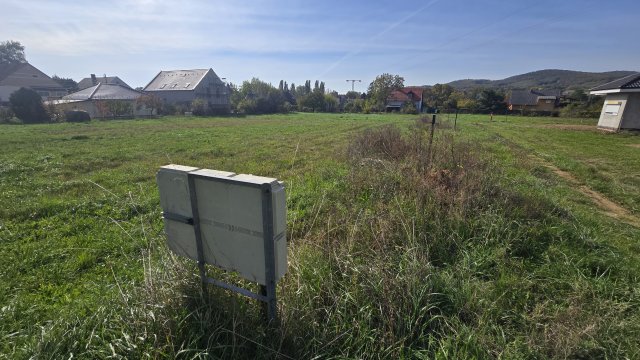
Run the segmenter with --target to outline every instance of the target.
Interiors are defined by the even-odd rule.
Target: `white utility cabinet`
[[[283,184],[272,178],[176,165],[168,165],[160,168],[157,177],[166,234],[169,248],[177,254],[198,261],[198,253],[196,233],[199,227],[204,262],[224,269],[238,272],[243,278],[264,285],[268,282],[269,251],[272,245],[275,269],[273,280],[277,282],[287,271],[286,216],[286,198]],[[269,225],[269,218],[273,219]]]

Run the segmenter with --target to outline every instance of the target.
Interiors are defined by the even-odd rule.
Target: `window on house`
[[[190,86],[190,83],[186,83],[184,87],[187,88]]]
[[[165,88],[167,84],[164,84],[160,86],[160,90],[161,89]]]

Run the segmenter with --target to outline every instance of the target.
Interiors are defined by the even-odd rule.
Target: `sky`
[[[15,40],[24,44],[27,61],[46,73],[79,80],[91,74],[117,76],[133,87],[144,86],[161,70],[211,68],[226,81],[237,84],[255,77],[276,85],[281,79],[301,86],[307,80],[325,82],[327,88],[342,93],[352,89],[348,79],[362,80],[354,84],[355,91],[365,92],[369,83],[383,72],[403,76],[407,85],[428,85],[462,79],[497,79],[541,69],[563,69],[585,71],[640,70],[640,0],[499,0],[329,1],[296,1],[274,0],[233,1],[119,0],[108,1],[34,0],[0,0],[0,41]]]

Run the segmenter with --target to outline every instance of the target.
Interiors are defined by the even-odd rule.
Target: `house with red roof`
[[[417,86],[410,86],[408,87],[404,87],[400,89],[392,91],[388,97],[386,103],[385,108],[387,112],[392,111],[401,111],[405,105],[409,102],[413,104],[418,112],[422,112],[423,100],[423,94],[424,88]]]

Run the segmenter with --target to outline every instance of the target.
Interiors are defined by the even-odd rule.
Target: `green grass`
[[[577,189],[541,165],[539,158],[573,174],[579,181],[638,215],[640,196],[640,149],[627,146],[640,143],[638,135],[555,129],[549,125],[595,125],[592,120],[543,118],[460,116],[456,132],[445,124],[436,130],[432,161],[424,171],[419,157],[428,136],[427,129],[415,126],[416,115],[291,114],[238,118],[174,118],[24,126],[0,125],[0,358],[108,358],[198,358],[569,358],[634,358],[640,356],[639,229],[607,216]],[[278,287],[281,324],[269,327],[262,324],[258,305],[251,301],[213,287],[203,298],[193,262],[173,256],[165,247],[155,174],[159,167],[169,163],[277,177],[287,184],[289,271]],[[385,136],[404,146],[389,153]],[[214,275],[255,288],[227,274],[212,270]],[[395,135],[384,126],[390,123],[401,130]],[[365,138],[365,129],[379,129]]]

